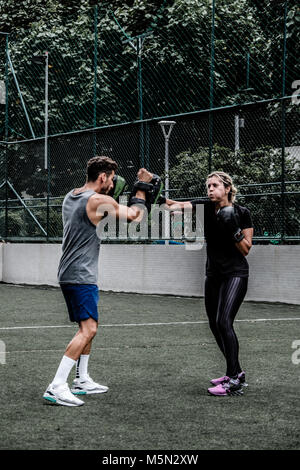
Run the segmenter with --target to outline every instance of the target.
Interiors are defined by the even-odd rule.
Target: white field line
[[[112,324],[103,324],[98,326],[101,328],[106,328],[117,327],[121,328],[126,327],[135,327],[158,326],[181,325],[189,325],[202,324],[206,324],[209,322],[206,320],[199,321],[194,321],[172,322],[164,322],[142,323],[134,323]],[[1,327],[0,326],[0,331],[18,330],[35,329],[42,329],[65,328],[73,328],[78,326],[72,324],[70,325],[49,325],[27,326]],[[293,317],[291,318],[273,318],[243,319],[238,319],[234,322],[244,322],[248,323],[280,321],[300,321],[300,317]]]
[[[106,324],[99,326],[106,327],[129,327],[146,326],[150,326],[187,325],[203,324],[207,324],[209,322],[206,320],[199,321],[172,322],[154,323],[143,323],[135,324],[137,323],[127,324]],[[65,328],[73,328],[77,327],[77,324],[72,325],[55,325],[29,326],[7,327],[0,327],[0,331],[3,330],[13,330],[36,329],[42,329]],[[245,322],[252,323],[259,322],[282,321],[299,321],[300,318],[295,317],[293,318],[276,318],[266,319],[262,318],[258,319],[246,319],[236,320],[236,322]],[[63,351],[63,349],[35,349],[37,350],[11,351],[6,351],[6,354],[23,353],[37,353],[46,352],[46,353]],[[131,349],[135,347],[129,346],[124,346],[122,347],[94,347],[93,350],[118,350],[126,348]],[[191,346],[190,342],[189,344],[184,346]]]

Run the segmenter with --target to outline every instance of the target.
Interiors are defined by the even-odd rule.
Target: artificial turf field
[[[276,450],[300,450],[300,419],[299,404],[300,366],[292,363],[292,343],[300,338],[300,306],[291,305],[244,302],[234,326],[240,342],[240,358],[242,366],[246,371],[249,385],[242,397],[217,398],[208,395],[209,379],[223,375],[225,371],[224,359],[218,351],[206,320],[203,299],[132,294],[102,293],[99,306],[100,323],[89,364],[89,372],[93,379],[110,387],[107,394],[85,396],[85,406],[72,408],[53,405],[42,399],[44,391],[53,378],[66,345],[77,330],[70,322],[61,292],[56,288],[26,287],[0,284],[0,339],[6,346],[5,364],[0,364],[0,436],[0,449],[15,450],[180,450]],[[69,384],[74,376],[71,372]]]

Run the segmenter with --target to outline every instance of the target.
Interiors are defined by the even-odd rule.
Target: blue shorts
[[[79,323],[79,322],[90,318],[91,316],[98,323],[98,313],[99,291],[97,285],[71,284],[61,284],[60,286],[64,296],[67,305],[70,321]]]

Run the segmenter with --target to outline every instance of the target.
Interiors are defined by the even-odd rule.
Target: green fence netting
[[[159,123],[160,119],[176,121],[169,142],[169,161],[170,197],[185,199],[205,195],[205,177],[212,170],[221,169],[230,173],[239,189],[239,202],[250,207],[254,218],[256,240],[278,242],[300,239],[299,225],[300,87],[299,49],[300,43],[300,13],[297,0],[219,0],[163,1],[156,8],[153,2],[134,2],[131,8],[120,5],[114,9],[105,2],[92,8],[87,0],[80,0],[78,8],[57,6],[46,14],[41,6],[41,18],[35,20],[26,28],[21,26],[0,37],[0,237],[9,240],[59,240],[62,234],[61,205],[64,196],[71,188],[83,184],[86,161],[94,155],[108,155],[117,160],[120,172],[131,185],[139,168],[145,166],[165,178],[165,142]],[[48,139],[49,166],[45,169],[45,133]],[[48,108],[48,129],[44,124]],[[45,62],[46,51],[49,59],[48,68]]]
[[[254,219],[256,240],[277,242],[300,239],[300,170],[299,107],[292,104],[290,98],[205,112],[192,113],[174,117],[175,124],[170,135],[168,160],[169,164],[170,197],[176,199],[190,199],[205,195],[205,182],[207,174],[215,169],[229,172],[238,188],[238,202],[250,208]],[[119,166],[118,172],[132,185],[141,166],[145,166],[165,179],[166,159],[165,140],[158,118],[146,121],[112,126],[50,137],[48,142],[49,156],[48,170],[44,166],[44,138],[27,141],[17,141],[1,145],[1,172],[4,184],[0,203],[1,221],[1,238],[16,238],[58,239],[62,236],[61,206],[64,195],[73,188],[84,184],[87,159],[95,155],[107,155],[116,160]]]

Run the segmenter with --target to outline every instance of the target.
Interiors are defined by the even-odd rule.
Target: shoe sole
[[[220,395],[216,394],[213,393],[208,390],[208,393],[212,396],[219,397],[223,397],[238,396],[242,396],[244,394],[243,390],[239,389],[241,390],[232,391],[232,392]]]
[[[54,404],[59,405],[73,407],[83,406],[84,402],[80,403],[75,403],[65,402],[61,400],[55,398],[51,396],[43,395],[43,398],[48,401],[52,403],[54,406]]]
[[[81,395],[98,394],[102,394],[107,392],[109,390],[97,390],[85,391],[73,389],[73,391],[71,388],[71,393],[75,395]]]

